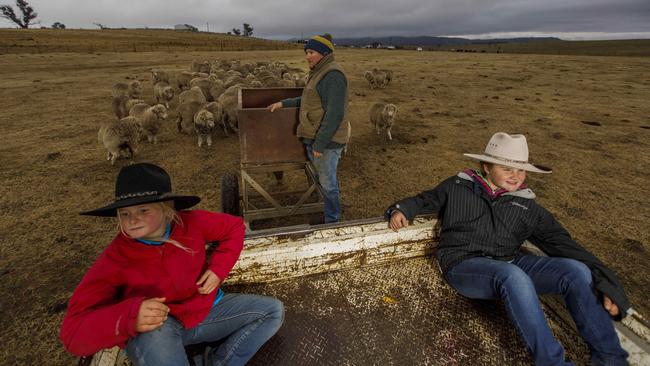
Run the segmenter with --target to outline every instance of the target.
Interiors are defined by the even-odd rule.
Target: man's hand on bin
[[[277,102],[272,104],[267,107],[270,111],[270,112],[274,112],[277,109],[279,109],[283,107],[282,102]]]

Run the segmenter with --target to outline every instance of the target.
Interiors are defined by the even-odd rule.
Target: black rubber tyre
[[[241,216],[240,202],[239,197],[239,181],[236,173],[229,172],[221,175],[221,208],[223,213],[237,216]]]

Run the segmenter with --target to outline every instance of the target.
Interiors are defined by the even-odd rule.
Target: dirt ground
[[[480,153],[493,132],[526,133],[533,161],[554,168],[551,175],[529,175],[528,183],[538,196],[538,201],[554,213],[576,239],[619,274],[637,311],[650,318],[650,197],[647,193],[650,162],[650,58],[524,55],[366,50],[339,50],[336,56],[350,77],[350,116],[353,126],[348,153],[341,159],[339,170],[344,220],[380,216],[387,205],[402,197],[416,193],[475,163],[461,156],[465,152]],[[135,77],[144,80],[146,99],[153,100],[149,70],[153,67],[188,69],[192,59],[235,58],[243,60],[275,60],[306,68],[301,50],[216,53],[123,53],[0,55],[0,127],[0,286],[0,364],[74,364],[74,359],[65,353],[57,337],[67,300],[78,282],[116,230],[114,221],[80,216],[76,213],[112,201],[114,179],[123,161],[112,167],[97,139],[98,126],[113,118],[110,103],[110,85]],[[201,209],[219,210],[219,176],[239,168],[239,140],[217,133],[212,147],[198,149],[195,136],[179,135],[170,120],[155,147],[144,143],[136,160],[158,163],[170,171],[177,192],[201,195]],[[368,121],[368,107],[377,100],[395,103],[400,111],[391,142],[385,134],[376,135]],[[394,70],[394,80],[386,89],[370,90],[362,72],[374,67]]]

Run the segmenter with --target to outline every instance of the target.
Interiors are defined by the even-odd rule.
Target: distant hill
[[[546,41],[562,41],[558,38],[552,37],[505,38],[503,39],[472,39],[449,37],[417,36],[409,37],[393,36],[395,37],[371,37],[349,38],[335,38],[335,44],[343,46],[354,46],[361,47],[367,45],[380,44],[383,46],[412,46],[431,47],[455,45],[484,44],[519,43]],[[297,41],[297,39],[293,39],[289,41]]]
[[[383,47],[392,46],[405,49],[413,49],[420,47],[428,51],[442,51],[500,53],[536,54],[573,55],[606,56],[622,56],[645,57],[650,56],[650,39],[610,40],[582,41],[567,41],[552,37],[511,38],[493,39],[473,39],[445,37],[418,36],[420,37],[372,37],[350,38],[334,38],[336,45],[360,47],[379,44]],[[300,41],[294,38],[293,42]]]

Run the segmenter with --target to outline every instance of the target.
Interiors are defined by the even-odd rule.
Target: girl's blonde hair
[[[168,225],[173,222],[178,225],[182,226],[183,224],[182,220],[173,206],[173,201],[165,201],[161,202],[150,203],[153,207],[162,211],[164,226]],[[169,238],[159,237],[161,238],[151,238],[150,241],[157,241],[169,243],[179,248],[188,253],[193,254],[195,253],[195,251],[185,246],[181,243],[173,239]],[[131,238],[123,229],[118,214],[118,227],[121,233],[127,237]]]

